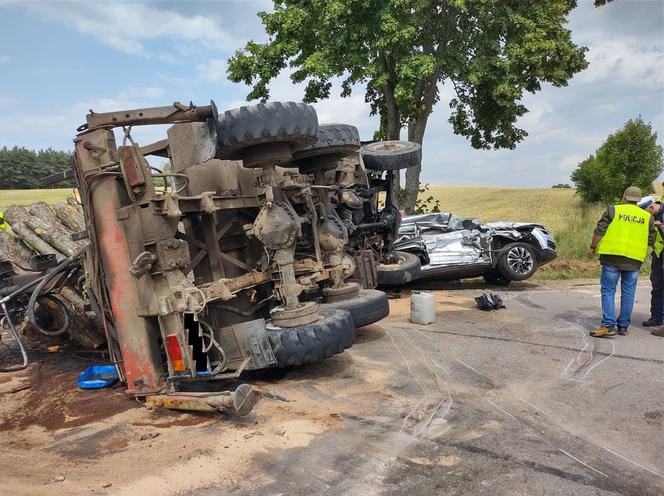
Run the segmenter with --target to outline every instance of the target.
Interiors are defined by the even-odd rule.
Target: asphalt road
[[[599,323],[599,291],[597,285],[524,285],[519,289],[500,291],[507,309],[484,313],[473,306],[479,288],[436,291],[438,302],[437,323],[421,327],[408,322],[408,297],[391,300],[392,315],[382,323],[359,330],[357,343],[345,353],[315,365],[249,378],[267,397],[250,417],[243,419],[205,418],[183,414],[148,412],[139,406],[69,426],[66,415],[62,424],[33,428],[4,410],[10,422],[0,426],[0,443],[11,439],[3,463],[12,494],[338,495],[664,495],[664,340],[635,325],[628,336],[602,340],[590,338],[587,332]],[[636,323],[646,318],[649,301],[647,281],[641,281],[634,317]],[[37,399],[17,392],[8,399],[22,408]],[[39,460],[31,470],[20,466],[27,459]],[[98,395],[94,400],[103,405],[107,398]]]

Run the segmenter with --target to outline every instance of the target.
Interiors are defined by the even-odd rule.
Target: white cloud
[[[626,38],[619,40],[603,41],[590,44],[587,56],[589,67],[578,76],[579,80],[586,83],[607,82],[618,82],[632,86],[649,87],[655,86],[661,88],[664,83],[664,50],[662,46],[651,47]]]
[[[166,95],[166,91],[162,88],[157,86],[131,86],[122,90],[118,95],[118,100],[137,100],[148,101],[157,100],[164,97]]]
[[[196,70],[199,77],[209,82],[223,82],[227,81],[226,71],[227,69],[227,63],[225,59],[209,59],[206,63],[197,65]]]
[[[19,100],[16,96],[5,94],[0,94],[0,105],[10,105],[18,102]]]
[[[25,2],[18,4],[32,14],[59,21],[74,28],[82,34],[90,36],[101,42],[129,55],[144,57],[156,56],[162,60],[173,61],[175,57],[163,51],[157,54],[152,53],[145,45],[146,41],[160,39],[197,41],[222,47],[225,42],[230,41],[226,33],[210,18],[199,15],[187,16],[147,3],[76,2],[40,3]]]

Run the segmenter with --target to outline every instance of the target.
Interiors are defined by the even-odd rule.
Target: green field
[[[73,190],[69,187],[64,189],[43,189],[21,190],[0,190],[0,209],[5,208],[10,205],[27,205],[40,200],[45,201],[50,204],[65,201],[66,197],[72,194]]]
[[[473,217],[485,222],[498,220],[536,222],[541,223],[554,233],[558,246],[559,258],[539,273],[538,278],[567,278],[598,275],[598,262],[585,259],[585,253],[589,245],[594,227],[603,210],[601,206],[583,206],[573,189],[531,188],[507,188],[468,186],[437,186],[433,185],[425,195],[430,195],[440,201],[441,211],[454,213],[463,217]],[[13,204],[28,204],[40,199],[53,204],[63,200],[72,193],[72,189],[47,189],[43,190],[0,190],[0,208]]]

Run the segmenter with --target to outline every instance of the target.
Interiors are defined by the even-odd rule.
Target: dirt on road
[[[438,302],[436,323],[425,327],[409,323],[409,295],[391,300],[391,316],[379,324],[358,330],[357,342],[349,351],[317,364],[247,376],[248,380],[264,397],[251,415],[242,418],[153,410],[125,396],[121,388],[91,392],[76,389],[75,378],[90,362],[62,354],[44,354],[26,371],[0,376],[0,444],[3,448],[0,480],[3,494],[30,495],[112,494],[117,495],[392,495],[514,494],[637,495],[664,494],[664,340],[635,325],[628,336],[595,341],[586,334],[598,321],[600,295],[596,285],[580,283],[527,284],[500,292],[508,308],[493,312],[480,312],[473,300],[482,288],[465,285],[455,289],[434,290]],[[637,323],[646,316],[649,286],[641,282],[634,318]]]

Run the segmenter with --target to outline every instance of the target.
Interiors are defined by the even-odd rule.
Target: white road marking
[[[653,470],[641,465],[634,461],[625,457],[625,456],[621,455],[618,453],[608,448],[604,447],[603,448],[603,449],[626,461],[651,473],[661,478],[664,478],[664,475],[658,473]]]
[[[451,374],[449,372],[449,371],[436,362],[435,360],[431,359],[431,362],[442,371],[447,375]]]
[[[488,399],[485,400],[488,402],[497,409],[503,413],[514,419],[518,421],[518,418],[508,412],[501,407],[490,400]]]
[[[576,357],[572,358],[560,375],[560,378],[568,379],[567,374],[570,367],[574,361],[578,360],[578,359],[588,347],[589,345],[585,337],[585,332],[578,328],[572,324],[574,328],[578,330],[581,334],[584,346],[579,352],[579,353]]]
[[[588,376],[593,369],[613,356],[616,352],[615,344],[614,340],[610,340],[610,341],[612,345],[612,350],[611,354],[606,357],[598,362],[588,369],[584,375],[577,381],[581,382],[584,378]]]
[[[457,358],[455,358],[456,361],[460,363],[464,366],[473,371],[482,377],[484,377],[481,373],[471,366],[467,364],[461,360]]]
[[[582,461],[571,454],[562,449],[559,448],[560,451],[569,457],[586,467],[594,471],[603,476],[608,478],[608,476],[602,472],[590,466]]]
[[[518,397],[519,400],[525,403],[537,411],[544,414],[544,415],[551,416],[549,415],[541,409],[533,404],[522,398]]]
[[[426,334],[420,330],[415,328],[412,329],[414,330],[418,333],[424,337],[429,340],[430,340],[434,339],[430,336]]]

